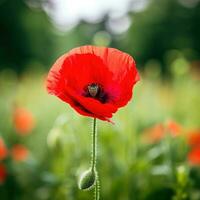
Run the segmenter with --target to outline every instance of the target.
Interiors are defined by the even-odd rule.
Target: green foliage
[[[199,81],[194,78],[193,74],[175,75],[171,81],[166,83],[147,73],[143,77],[141,82],[136,86],[133,101],[126,107],[120,110],[113,118],[115,125],[105,122],[98,121],[98,157],[97,168],[99,172],[101,189],[101,199],[108,200],[152,200],[161,200],[165,199],[182,200],[188,199],[199,200],[200,175],[199,168],[190,166],[187,159],[188,147],[186,142],[187,138],[184,133],[191,129],[199,127],[199,112],[200,98],[198,94],[199,88]],[[90,162],[91,133],[90,126],[90,119],[78,115],[71,108],[54,97],[47,95],[43,87],[43,76],[27,72],[18,82],[13,72],[0,73],[1,98],[0,103],[0,113],[3,118],[0,122],[0,132],[8,147],[12,144],[12,138],[17,138],[18,142],[25,144],[31,151],[29,159],[20,163],[13,162],[11,158],[7,158],[6,163],[8,174],[6,181],[0,187],[0,193],[4,200],[16,199],[25,200],[32,198],[38,200],[46,199],[51,200],[70,199],[68,200],[91,199],[94,191],[81,192],[78,187],[78,179],[83,172],[88,169]],[[12,111],[12,104],[16,103],[31,110],[36,119],[36,125],[30,136],[22,137],[17,136],[11,121]],[[143,140],[145,130],[155,124],[164,123],[171,117],[182,125],[183,130],[178,138],[167,135],[160,141],[154,143]],[[9,192],[12,188],[13,193]]]
[[[135,88],[133,100],[124,108],[117,112],[113,119],[115,125],[105,122],[98,122],[98,156],[97,169],[100,177],[101,193],[101,199],[108,200],[200,200],[200,173],[199,166],[193,166],[188,159],[188,154],[191,149],[187,142],[187,133],[194,129],[199,129],[200,109],[199,83],[200,33],[200,4],[197,0],[196,6],[188,7],[183,5],[177,0],[149,0],[147,7],[139,12],[128,12],[132,24],[127,31],[121,34],[114,34],[107,26],[109,19],[108,13],[100,22],[93,24],[82,21],[74,28],[65,32],[60,31],[55,28],[44,11],[41,5],[44,1],[28,1],[36,4],[35,8],[22,0],[0,0],[0,137],[3,138],[9,151],[6,159],[0,162],[6,166],[7,174],[5,181],[0,182],[0,200],[25,200],[29,199],[38,200],[87,200],[92,197],[93,191],[82,192],[78,188],[78,179],[83,172],[87,170],[90,163],[91,131],[89,125],[91,120],[76,113],[68,106],[53,96],[49,96],[44,88],[45,83],[46,71],[57,57],[74,47],[87,44],[103,45],[116,47],[129,53],[136,59],[137,66],[141,68],[141,81]],[[25,107],[31,111],[35,119],[35,126],[30,135],[24,136],[18,135],[14,127],[13,112],[15,106]],[[11,149],[14,143],[24,144],[30,151],[28,159],[21,162],[13,161]],[[156,135],[145,136],[149,129],[160,124],[164,125],[165,133],[162,139],[152,141]],[[175,138],[165,127],[170,118],[182,126],[181,134]],[[171,75],[170,77],[160,78],[162,73]],[[159,133],[158,129],[153,129],[154,135]],[[46,4],[52,1],[45,1]]]
[[[161,63],[162,72],[169,74],[168,65],[168,56],[171,50],[179,50],[187,60],[192,61],[196,60],[200,58],[200,41],[199,37],[200,33],[199,23],[200,17],[200,4],[198,1],[194,7],[190,7],[183,6],[178,0],[164,0],[160,1],[154,0],[149,0],[148,4],[145,9],[140,12],[129,12],[129,17],[132,23],[130,28],[124,33],[117,35],[113,33],[108,29],[107,24],[109,20],[109,13],[106,13],[104,17],[100,22],[92,24],[81,20],[78,25],[72,29],[65,32],[60,31],[55,28],[44,11],[42,5],[44,2],[40,0],[36,1],[28,0],[38,6],[28,6],[27,1],[19,0],[4,0],[0,5],[0,24],[1,28],[0,35],[0,69],[9,67],[19,72],[28,67],[43,69],[48,68],[55,58],[74,47],[88,44],[103,45],[109,45],[123,50],[133,55],[136,60],[139,67],[143,68],[148,61],[153,59]],[[44,1],[47,5],[51,6],[51,1]]]
[[[200,29],[198,23],[200,16],[200,4],[192,8],[188,8],[183,6],[176,0],[164,0],[160,1],[154,0],[150,0],[149,4],[145,10],[141,12],[137,13],[130,13],[131,18],[133,19],[133,23],[123,39],[119,41],[118,45],[127,51],[134,55],[139,64],[145,64],[147,60],[151,59],[155,59],[159,60],[163,64],[163,68],[167,68],[166,57],[165,57],[167,52],[172,49],[177,49],[183,51],[185,56],[190,60],[194,60],[200,57],[199,51],[200,52],[199,46],[200,42],[198,35],[200,35]],[[166,73],[167,69],[164,70]]]
[[[43,64],[43,65],[48,64],[52,61],[52,58],[54,50],[54,40],[55,36],[53,33],[53,27],[44,11],[38,8],[33,10],[28,7],[23,0],[14,0],[16,1],[9,0],[5,0],[0,3],[0,41],[0,69],[7,67],[15,69],[18,72],[22,72],[23,69],[29,67],[32,63],[36,61]]]

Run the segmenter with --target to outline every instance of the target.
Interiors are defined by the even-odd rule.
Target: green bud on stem
[[[79,188],[82,190],[88,190],[92,189],[95,184],[96,180],[96,174],[94,170],[88,169],[90,170],[85,171],[81,176],[79,183]]]

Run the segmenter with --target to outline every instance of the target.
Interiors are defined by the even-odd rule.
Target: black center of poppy
[[[92,83],[88,85],[87,85],[84,90],[85,92],[84,91],[84,96],[89,97],[90,97],[94,98],[98,100],[102,103],[106,103],[108,100],[108,96],[105,92],[103,88],[100,84],[96,83]]]
[[[100,88],[99,88],[98,84],[93,83],[89,85],[88,86],[88,91],[91,96],[94,97],[97,95]]]

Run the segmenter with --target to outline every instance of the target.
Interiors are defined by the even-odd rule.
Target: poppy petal
[[[65,102],[68,102],[71,106],[72,107],[80,114],[85,116],[97,118],[101,120],[107,121],[109,122],[113,122],[110,119],[105,117],[96,115],[92,113],[88,110],[85,109],[87,108],[85,108],[75,100],[74,101],[72,97],[68,97],[66,94],[65,92],[65,94],[61,94],[60,93],[59,98]]]
[[[66,93],[67,93],[83,106],[87,110],[94,114],[101,116],[108,117],[108,118],[112,117],[112,113],[115,113],[117,111],[117,107],[109,103],[102,104],[102,103],[95,99],[81,96],[76,94],[73,90],[69,88],[65,88]]]
[[[131,56],[119,50],[112,48],[99,47],[91,46],[81,46],[83,47],[76,48],[70,51],[68,55],[81,54],[79,55],[86,54],[92,54],[97,56],[102,59],[103,63],[106,67],[108,72],[110,73],[108,76],[108,81],[105,87],[105,90],[107,90],[109,94],[115,94],[112,96],[113,104],[114,102],[117,106],[121,107],[127,104],[127,102],[131,99],[133,86],[136,82],[140,80],[140,77],[138,71],[137,71],[135,62]],[[103,73],[104,77],[103,76],[104,81],[106,77],[105,78],[106,73]]]
[[[94,117],[104,120],[109,120],[119,107],[125,106],[132,96],[132,90],[135,83],[140,79],[133,58],[129,55],[113,48],[98,47],[90,46],[83,46],[72,50],[68,53],[60,57],[53,66],[50,71],[47,80],[47,88],[48,92],[57,96],[64,101],[68,103],[78,112],[83,115]],[[85,96],[87,86],[93,83],[99,84],[102,89],[102,91],[105,95],[105,100],[97,99]]]
[[[189,162],[194,165],[200,165],[200,147],[196,147],[194,148],[189,152],[188,157]]]

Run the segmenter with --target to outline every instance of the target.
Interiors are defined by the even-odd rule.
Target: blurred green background
[[[91,119],[79,115],[67,105],[56,98],[47,94],[45,87],[45,81],[48,71],[56,58],[72,48],[89,44],[115,47],[132,55],[135,59],[142,79],[135,87],[133,100],[113,117],[114,124],[98,121],[98,161],[97,166],[100,178],[101,200],[200,200],[200,48],[200,0],[85,0],[0,0],[0,200],[87,200],[93,198],[93,191],[84,192],[79,190],[77,184],[80,174],[89,167],[91,150]]]

